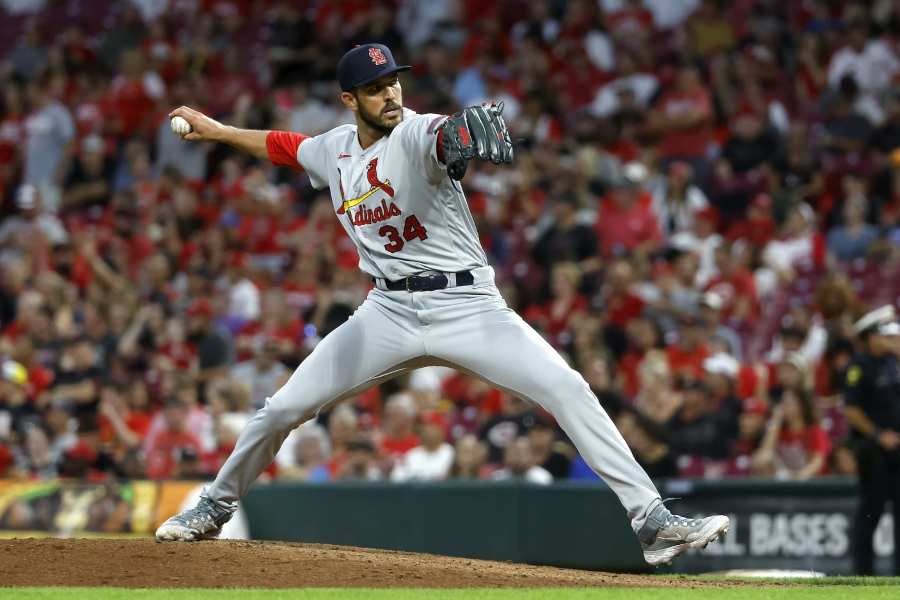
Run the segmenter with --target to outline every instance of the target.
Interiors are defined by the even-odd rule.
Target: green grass
[[[832,576],[812,578],[779,578],[757,577],[752,578],[715,575],[666,575],[662,576],[677,580],[707,582],[742,582],[748,585],[758,586],[767,585],[776,585],[834,587],[858,586],[873,587],[896,587],[900,590],[900,577],[874,576]]]
[[[81,600],[205,600],[336,600],[344,598],[380,600],[411,600],[415,599],[440,600],[567,600],[571,599],[630,600],[840,600],[851,598],[855,600],[896,600],[899,588],[885,585],[842,585],[824,586],[815,585],[810,587],[773,587],[707,588],[701,589],[677,588],[523,589],[471,589],[467,590],[399,589],[306,589],[284,590],[240,589],[219,590],[209,589],[163,589],[79,588],[0,588],[0,600],[48,600],[52,599]]]

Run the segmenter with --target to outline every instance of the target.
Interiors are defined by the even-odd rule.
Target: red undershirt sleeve
[[[436,155],[441,164],[446,164],[445,162],[443,144],[443,136],[444,134],[443,129],[439,129],[436,138]]]
[[[298,171],[303,171],[302,167],[298,161],[298,150],[301,143],[309,137],[299,133],[283,131],[276,131],[274,130],[269,132],[266,138],[266,145],[269,158],[272,163],[279,166],[285,166]]]

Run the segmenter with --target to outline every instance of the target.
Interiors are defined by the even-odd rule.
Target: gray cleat
[[[201,497],[197,505],[169,518],[156,530],[156,541],[195,541],[214,538],[218,536],[223,525],[231,519],[233,512],[205,497]]]
[[[730,523],[729,518],[723,515],[715,515],[700,519],[689,519],[678,515],[674,515],[661,503],[651,513],[638,535],[646,562],[654,566],[670,564],[672,560],[690,548],[704,548],[710,543],[722,537],[727,533]]]

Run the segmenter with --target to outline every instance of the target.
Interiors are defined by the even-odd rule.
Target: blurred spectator
[[[251,408],[258,410],[263,407],[267,399],[273,395],[287,380],[290,375],[290,371],[278,361],[279,346],[277,341],[273,339],[264,339],[259,342],[254,358],[237,364],[231,369],[231,375],[251,388]]]
[[[808,369],[808,364],[818,362],[824,349],[821,345],[827,335],[821,324],[814,324],[806,320],[802,321],[798,320],[792,322],[786,319],[786,323],[779,332],[772,349],[766,357],[773,363],[780,362],[793,362],[804,365],[796,368]],[[790,355],[795,354],[802,363]]]
[[[773,202],[770,194],[760,193],[754,196],[744,214],[733,220],[726,233],[727,238],[737,244],[749,244],[753,250],[759,247],[763,247],[774,238],[776,225],[773,216]],[[804,175],[795,176],[791,175],[785,175],[784,185],[791,188],[786,193],[806,194],[804,190],[813,186],[802,186],[798,179]],[[789,153],[789,160],[793,155]]]
[[[815,217],[811,208],[805,204],[800,204],[790,209],[784,223],[780,229],[777,238],[768,243],[763,250],[763,262],[770,268],[783,280],[793,277],[794,269],[800,266],[813,266],[820,267],[824,265],[825,255],[825,244],[821,234],[814,229]]]
[[[723,161],[720,165],[720,170],[737,175],[745,174],[754,170],[773,159],[778,148],[778,140],[773,131],[767,129],[765,118],[752,108],[748,108],[736,115],[731,126],[731,135],[722,150],[722,157]]]
[[[98,380],[100,371],[95,348],[85,335],[69,342],[62,350],[54,377],[54,382],[50,392],[51,401],[69,403],[74,406],[74,413],[79,425],[79,432],[97,431],[97,409],[99,398]]]
[[[45,432],[47,434],[51,453],[54,458],[54,462],[59,462],[67,451],[77,445],[79,441],[77,436],[78,424],[73,418],[71,408],[63,403],[53,403],[44,411],[43,418],[47,426]]]
[[[531,444],[528,438],[523,436],[515,439],[506,447],[504,454],[503,468],[493,472],[490,478],[495,481],[520,480],[534,484],[547,485],[553,481],[553,476],[544,468],[535,464],[535,458]]]
[[[328,470],[333,479],[343,470],[347,458],[349,443],[359,436],[359,420],[353,408],[348,404],[342,404],[335,408],[328,417],[328,431],[331,441],[331,459],[328,463]]]
[[[693,65],[684,65],[679,69],[675,79],[675,85],[664,93],[658,102],[655,111],[651,113],[651,127],[658,131],[662,138],[659,150],[661,156],[669,165],[673,161],[683,161],[688,163],[701,180],[705,180],[707,172],[705,160],[713,140],[712,121],[713,112],[712,99],[703,84],[699,70]]]
[[[843,209],[843,223],[829,232],[827,242],[829,252],[837,259],[843,261],[848,261],[865,257],[871,245],[878,238],[878,232],[875,227],[865,222],[868,209],[865,197],[859,196],[846,197]]]
[[[146,470],[147,476],[152,479],[164,479],[171,478],[177,475],[180,468],[179,464],[188,452],[192,460],[196,460],[202,451],[202,444],[197,434],[189,428],[188,415],[190,409],[186,402],[177,398],[171,398],[166,403],[162,413],[165,422],[157,431],[149,433],[144,444],[144,453],[147,465]]]
[[[278,475],[279,479],[298,480],[312,482],[321,482],[328,481],[331,477],[327,464],[331,454],[331,450],[327,432],[322,426],[314,423],[307,423],[297,429],[295,438],[289,447],[292,453],[283,460],[279,460],[279,466]],[[283,453],[279,453],[280,458]]]
[[[227,314],[232,328],[237,329],[246,323],[257,320],[260,316],[260,292],[257,286],[247,275],[247,258],[241,254],[235,254],[230,258],[225,283],[228,287],[228,303]]]
[[[8,244],[12,245],[16,243],[39,252],[41,243],[49,245],[64,244],[68,239],[68,235],[63,225],[55,215],[44,212],[42,203],[40,190],[32,184],[23,184],[16,192],[16,204],[19,214],[5,219],[0,224],[0,248]]]
[[[417,412],[414,400],[411,394],[405,393],[399,393],[388,398],[384,410],[383,433],[379,446],[382,457],[392,466],[402,459],[404,455],[421,443],[419,436],[414,432],[414,428]]]
[[[632,265],[627,259],[619,259],[612,262],[606,270],[603,285],[594,303],[598,302],[605,307],[608,324],[607,335],[612,336],[620,335],[622,331],[632,319],[639,317],[644,309],[645,303],[637,293],[635,284],[636,274]]]
[[[15,469],[21,477],[29,479],[52,479],[59,474],[57,458],[52,454],[48,434],[44,428],[39,425],[31,424],[25,429],[24,442],[18,454]]]
[[[188,318],[187,327],[188,340],[193,346],[197,356],[198,378],[202,381],[207,380],[220,373],[228,363],[230,354],[229,341],[212,324],[213,308],[211,302],[205,298],[197,298],[188,308],[186,312]]]
[[[460,438],[455,445],[453,463],[448,474],[450,479],[479,479],[484,477],[484,473],[487,455],[487,449],[484,443],[480,441],[473,435],[467,434]]]
[[[510,395],[503,395],[501,412],[486,421],[481,427],[479,437],[488,444],[488,462],[496,464],[502,462],[505,451],[514,440],[524,435],[529,427],[535,422],[535,418],[528,404],[520,398]]]
[[[633,106],[640,110],[646,109],[659,86],[656,76],[652,74],[640,72],[634,58],[628,53],[621,53],[616,60],[616,72],[618,76],[599,90],[596,95],[591,106],[591,113],[597,117],[609,117],[626,108]]]
[[[647,175],[647,169],[642,163],[627,163],[622,170],[621,178],[616,182],[616,186],[608,195],[601,199],[595,226],[604,256],[617,256],[627,253],[646,254],[656,249],[661,242],[662,236],[658,221],[652,207],[652,196],[642,187]]]
[[[626,442],[632,450],[637,460],[652,478],[665,477],[675,477],[679,474],[675,455],[665,440],[665,430],[643,416],[631,410],[624,410],[615,418],[615,423]]]
[[[46,209],[54,213],[59,209],[61,201],[61,186],[68,168],[68,160],[75,134],[74,124],[69,109],[54,97],[48,82],[29,84],[28,91],[31,110],[24,123],[26,138],[23,181],[39,189]]]
[[[556,479],[564,479],[568,477],[571,459],[575,452],[574,448],[568,443],[558,438],[556,428],[552,426],[544,419],[538,419],[528,431],[527,435],[534,456],[535,464],[543,468]]]
[[[873,130],[872,122],[859,110],[857,101],[859,97],[859,87],[855,79],[851,76],[845,74],[836,85],[836,91],[832,94],[823,97],[824,108],[826,116],[825,123],[825,138],[822,143],[825,149],[834,156],[839,158],[847,154],[857,154],[862,151]]]
[[[683,400],[680,407],[668,424],[670,439],[673,449],[677,454],[698,459],[723,459],[727,457],[729,450],[728,440],[735,439],[738,428],[738,417],[740,405],[729,392],[731,390],[712,390],[707,383],[697,381],[686,384],[683,394]],[[733,383],[732,378],[736,373],[736,366],[725,359],[708,365],[713,371],[706,377],[717,385],[730,387]],[[702,474],[702,472],[682,473],[687,476]],[[714,397],[715,393],[723,394],[724,397]]]
[[[107,157],[104,139],[97,135],[91,135],[81,140],[81,151],[76,154],[73,166],[67,177],[61,205],[61,213],[66,214],[85,212],[92,215],[99,214],[109,203],[114,166],[111,160]]]
[[[345,481],[372,481],[382,479],[382,475],[377,463],[377,457],[374,445],[367,438],[358,438],[349,442],[346,447],[346,457],[335,479]]]
[[[721,411],[740,410],[740,403],[737,398],[738,390],[738,377],[740,373],[740,363],[725,351],[720,351],[703,360],[704,376],[703,380],[710,395]]]
[[[753,472],[753,458],[758,449],[766,431],[768,412],[768,404],[756,398],[750,398],[745,400],[739,417],[737,437],[730,451],[728,470],[728,474],[734,476],[746,476]]]
[[[201,451],[211,450],[215,442],[212,437],[213,427],[213,414],[200,404],[200,399],[196,383],[192,378],[181,375],[173,377],[162,386],[161,392],[167,394],[163,401],[163,407],[170,405],[182,411],[177,413],[186,421],[186,429],[199,440],[201,445]],[[152,417],[149,428],[145,437],[145,444],[149,443],[167,428],[169,415],[162,411],[157,411]],[[207,395],[211,395],[211,386],[207,386]]]
[[[0,365],[0,416],[0,440],[15,440],[15,436],[22,434],[23,420],[33,409],[28,405],[25,387],[27,380],[27,371],[20,363],[10,360],[4,360]]]
[[[675,376],[687,379],[697,379],[703,376],[704,362],[710,354],[702,322],[698,317],[687,313],[680,320],[678,331],[677,341],[669,345],[666,350],[668,361],[668,367]]]
[[[147,67],[143,57],[137,49],[128,49],[121,53],[119,60],[119,74],[113,80],[111,85],[112,103],[115,110],[114,117],[116,121],[115,126],[120,134],[127,136],[138,134],[146,135],[151,131],[152,123],[149,118],[155,113],[155,102],[166,94],[165,84],[159,74]]]
[[[636,412],[650,420],[659,423],[666,423],[672,418],[682,403],[682,395],[675,387],[675,379],[666,360],[665,354],[658,350],[652,350],[646,354],[638,368],[639,390],[631,403]]]
[[[445,442],[448,425],[446,418],[442,413],[430,412],[423,415],[421,419],[421,445],[413,448],[403,456],[391,472],[391,480],[396,481],[402,481],[415,480],[419,481],[442,480],[447,478],[454,460],[454,448]]]
[[[870,143],[872,150],[882,155],[881,160],[886,160],[887,156],[889,155],[900,146],[900,90],[894,88],[885,96],[885,107],[886,115],[885,122],[878,128],[874,132]]]
[[[717,231],[719,220],[718,212],[712,205],[696,212],[692,228],[688,230],[682,230],[673,235],[670,242],[677,251],[693,253],[698,259],[697,270],[694,277],[693,285],[705,286],[717,272],[715,264],[715,256],[716,250],[723,242],[722,236]]]
[[[32,79],[37,77],[43,72],[48,60],[49,50],[44,43],[38,21],[34,19],[30,19],[19,43],[10,53],[8,57],[12,71],[22,79]]]
[[[597,254],[597,239],[591,228],[578,219],[578,198],[570,193],[563,193],[553,198],[551,206],[554,218],[552,223],[536,242],[533,252],[536,261],[546,269],[560,261],[570,261],[586,268]]]
[[[774,408],[759,449],[753,456],[753,471],[759,475],[774,476],[779,479],[807,480],[825,471],[827,467],[827,457],[831,449],[828,437],[818,424],[814,411],[812,399],[807,392],[788,388],[781,396]]]
[[[573,263],[560,263],[554,264],[551,273],[551,300],[544,305],[535,306],[525,314],[527,320],[556,346],[564,346],[571,341],[572,335],[571,327],[588,308],[587,298],[578,293],[580,274],[578,267]]]
[[[300,344],[304,336],[304,324],[298,316],[301,311],[297,306],[289,304],[292,293],[269,288],[262,297],[260,319],[244,323],[237,332],[235,340],[237,359],[243,361],[248,359],[267,347],[274,352],[274,357],[286,366],[294,366],[299,362],[301,349]],[[297,289],[297,297],[303,293]]]
[[[715,0],[702,0],[697,10],[690,15],[686,23],[686,28],[689,38],[691,52],[695,55],[706,57],[714,56],[721,52],[725,52],[735,45],[737,33],[727,17],[725,3]]]
[[[100,393],[99,417],[99,432],[101,445],[118,476],[133,477],[141,473],[128,470],[126,466],[131,464],[141,450],[144,441],[149,431],[152,417],[150,410],[148,397],[143,382],[137,380],[130,385],[109,383],[103,386]]]
[[[828,82],[833,88],[838,86],[849,76],[862,91],[864,106],[867,111],[869,119],[877,125],[881,120],[881,112],[878,107],[879,96],[887,87],[900,69],[900,60],[885,41],[877,37],[871,38],[867,21],[861,19],[855,19],[850,23],[844,38],[847,44],[832,56],[828,69]]]
[[[652,189],[653,203],[653,209],[663,234],[666,238],[679,231],[693,229],[696,214],[708,206],[707,198],[701,189],[692,182],[693,174],[693,169],[687,162],[675,161],[670,164],[666,173]]]
[[[715,248],[714,255],[715,268],[716,274],[707,282],[706,289],[710,292],[716,294],[721,302],[719,307],[725,319],[738,323],[753,322],[759,315],[760,309],[755,280],[752,273],[741,265],[736,256],[737,247],[729,244],[721,244]]]
[[[713,291],[702,294],[699,304],[699,317],[705,328],[707,339],[714,340],[718,339],[726,343],[729,354],[740,360],[743,354],[742,340],[735,330],[723,323],[725,317],[723,313],[724,303],[721,295]],[[739,295],[738,300],[742,299]]]
[[[643,388],[643,383],[640,379],[642,366],[647,356],[659,346],[661,342],[658,330],[653,320],[649,318],[639,317],[628,321],[626,330],[627,346],[621,358],[618,362],[619,373],[622,378],[622,391],[630,397],[636,396]],[[600,384],[604,389],[609,385],[607,367],[601,357],[591,357],[595,360],[590,364],[595,367],[592,371],[596,375],[600,376]],[[604,397],[598,394],[598,398],[603,402]]]

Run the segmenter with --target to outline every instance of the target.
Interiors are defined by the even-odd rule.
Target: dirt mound
[[[222,587],[284,588],[289,587],[361,587],[384,588],[404,587],[455,588],[463,587],[654,586],[722,586],[674,577],[668,578],[603,573],[390,551],[324,545],[269,542],[210,541],[196,543],[157,543],[151,540],[87,539],[0,539],[0,570],[3,586]]]

